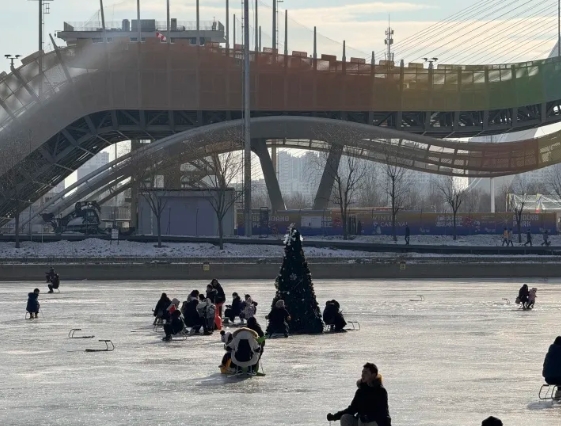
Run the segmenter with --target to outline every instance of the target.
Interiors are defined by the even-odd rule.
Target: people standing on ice
[[[372,363],[366,363],[363,367],[361,378],[357,383],[358,389],[349,407],[334,414],[329,413],[327,416],[328,421],[340,421],[341,426],[365,426],[369,425],[386,426],[391,426],[391,418],[389,413],[388,400],[388,394],[382,383],[382,378],[376,365]]]
[[[326,304],[323,313],[323,320],[325,324],[330,326],[331,331],[341,332],[345,332],[344,328],[347,324],[341,311],[340,310],[340,304],[334,299],[326,302]]]
[[[180,310],[175,310],[171,315],[171,319],[169,323],[164,324],[164,328],[165,336],[162,340],[166,341],[170,341],[172,339],[172,335],[174,335],[180,332],[184,329],[184,323],[182,317],[181,319],[181,314]]]
[[[249,374],[257,373],[257,365],[260,358],[259,356],[261,347],[257,340],[258,336],[256,332],[248,328],[242,327],[234,332],[232,336],[232,341],[227,346],[227,348],[231,349],[231,362],[235,365],[237,374],[243,369],[246,369]]]
[[[40,310],[40,304],[38,300],[40,290],[36,288],[33,292],[29,293],[28,294],[28,298],[27,303],[26,310],[30,315],[30,319],[37,318],[38,318],[39,308]]]
[[[409,245],[410,239],[410,229],[408,225],[409,224],[406,224],[405,231],[405,244],[408,245]]]
[[[283,299],[276,300],[275,306],[266,317],[269,321],[267,329],[267,334],[269,335],[269,339],[273,334],[282,334],[287,338],[289,329],[288,323],[291,319],[290,315],[286,308]]]
[[[187,302],[189,302],[194,299],[199,300],[199,294],[200,294],[198,290],[193,290],[189,295],[187,298]]]
[[[536,298],[537,297],[536,292],[537,294],[537,288],[533,287],[529,292],[527,308],[530,309],[534,307]]]
[[[223,313],[222,307],[226,300],[225,292],[224,292],[223,288],[219,282],[215,277],[211,282],[211,285],[216,292],[216,295],[214,303],[215,303],[218,313],[218,314],[221,318]]]
[[[236,316],[240,316],[242,309],[242,305],[243,303],[237,292],[234,292],[232,295],[233,300],[231,305],[227,305],[224,313],[225,317],[224,319],[226,323],[229,321],[234,322]]]
[[[493,416],[491,416],[484,420],[483,419],[481,426],[503,426],[503,422],[499,419]]]
[[[205,335],[209,335],[213,333],[214,327],[215,310],[215,306],[210,299],[206,298],[203,294],[199,294],[199,303],[197,306],[197,311],[199,315],[200,324],[203,328]]]
[[[561,336],[557,336],[553,344],[549,348],[544,360],[542,374],[545,380],[548,385],[555,385],[561,388]],[[561,390],[558,388],[554,396],[554,399],[561,400]]]
[[[549,237],[548,230],[546,229],[543,234],[543,241],[541,245],[549,246],[552,243],[549,241]]]
[[[529,297],[529,290],[527,284],[523,284],[523,286],[519,289],[519,293],[516,302],[522,304],[522,307],[526,309]]]
[[[526,243],[525,241],[524,246],[530,245],[531,248],[532,246],[532,236],[531,231],[532,230],[528,229],[526,235]]]
[[[168,298],[166,293],[162,293],[160,298],[156,305],[156,306],[153,311],[154,316],[155,318],[154,323],[155,325],[159,318],[161,320],[168,319],[169,317],[167,310],[171,303],[171,300]]]
[[[252,317],[256,314],[256,308],[258,304],[257,302],[253,301],[253,300],[249,294],[244,295],[245,299],[245,300],[242,304],[240,316],[240,318],[243,325],[245,319],[246,320],[247,320]]]

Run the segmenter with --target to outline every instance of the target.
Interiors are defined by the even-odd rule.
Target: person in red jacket
[[[391,426],[391,418],[389,414],[388,401],[388,395],[386,389],[383,387],[381,375],[378,374],[378,369],[376,365],[372,363],[366,363],[363,367],[361,379],[357,382],[358,388],[352,401],[350,406],[346,409],[333,414],[329,413],[327,416],[327,421],[336,421],[340,420],[342,426],[366,426],[370,425],[385,426]]]

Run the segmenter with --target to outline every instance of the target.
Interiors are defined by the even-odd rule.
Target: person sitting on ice
[[[184,319],[185,325],[190,328],[196,328],[196,330],[200,329],[201,323],[197,307],[199,303],[199,298],[197,293],[197,297],[193,297],[190,294],[187,299],[183,304],[181,309]]]
[[[334,299],[327,302],[323,312],[323,320],[325,324],[330,326],[331,331],[341,332],[345,332],[344,328],[347,324],[340,309],[340,304]]]
[[[536,292],[537,294],[537,288],[534,287],[529,291],[527,308],[531,309],[534,307],[536,298],[537,297]]]
[[[231,363],[235,365],[236,373],[238,373],[247,368],[247,373],[252,374],[257,372],[257,365],[259,361],[259,355],[261,347],[257,340],[259,335],[254,331],[248,328],[242,327],[233,333],[231,342],[226,345],[227,348],[231,349]]]
[[[549,348],[544,360],[542,374],[547,384],[561,387],[561,336],[557,336],[553,344]],[[553,399],[561,400],[561,390],[557,389]]]
[[[175,311],[179,311],[179,309],[180,301],[176,298],[173,298],[170,305],[168,306],[167,311],[170,317]]]
[[[189,302],[194,299],[199,300],[199,296],[200,292],[197,290],[193,290],[189,295],[187,298],[187,302]]]
[[[245,300],[242,304],[242,310],[240,313],[240,318],[243,325],[245,319],[246,320],[247,320],[255,315],[257,309],[258,303],[254,301],[253,300],[249,294],[244,295]]]
[[[493,416],[491,416],[482,421],[482,422],[481,426],[503,426],[503,422],[499,419]]]
[[[523,309],[526,309],[529,297],[529,291],[528,286],[527,284],[523,284],[523,286],[519,289],[519,293],[517,298],[516,301],[517,304],[522,304]]]
[[[237,292],[234,292],[232,295],[233,300],[231,305],[227,305],[224,313],[225,317],[224,320],[226,324],[230,321],[234,323],[235,317],[239,316],[242,311],[242,301]]]
[[[199,316],[199,323],[203,328],[205,335],[209,335],[213,333],[214,328],[215,306],[213,303],[202,294],[199,294],[199,302],[196,308]]]
[[[171,303],[171,300],[168,298],[166,293],[162,293],[160,298],[155,307],[153,311],[155,319],[154,322],[154,326],[158,320],[162,320],[170,318],[167,312],[167,309]]]
[[[49,272],[46,273],[46,281],[47,283],[51,283],[56,274],[55,270],[52,266],[49,271]]]
[[[33,292],[29,293],[28,294],[28,298],[27,303],[26,310],[30,315],[30,319],[37,318],[38,318],[39,308],[40,310],[40,304],[38,300],[40,290],[36,288]]]
[[[391,426],[391,418],[389,414],[388,399],[388,394],[382,383],[382,378],[376,365],[372,363],[366,363],[363,367],[361,378],[357,383],[358,388],[352,401],[349,407],[334,414],[329,413],[327,416],[327,421],[336,421],[340,420],[342,426],[365,426],[369,425],[386,426]]]
[[[181,314],[180,310],[175,310],[171,315],[171,319],[169,323],[164,324],[164,328],[165,336],[162,340],[166,341],[170,341],[172,339],[172,335],[174,335],[180,332],[184,329],[184,323],[182,317],[181,319]]]
[[[223,331],[220,332],[221,336],[221,340],[224,344],[224,348],[226,352],[223,357],[221,363],[219,367],[222,374],[227,374],[231,372],[234,367],[231,363],[231,350],[227,345],[232,341],[233,337],[232,333]]]
[[[267,333],[270,339],[273,334],[284,334],[285,337],[288,337],[288,333],[289,329],[288,323],[291,319],[290,315],[286,308],[283,299],[276,300],[275,306],[266,317],[269,321],[267,329]]]

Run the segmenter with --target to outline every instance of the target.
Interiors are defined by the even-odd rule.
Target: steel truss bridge
[[[282,198],[275,195],[278,182],[266,170],[271,160],[265,147],[282,144],[287,147],[330,151],[330,160],[338,162],[342,153],[381,162],[395,157],[404,167],[433,173],[461,176],[488,177],[519,173],[561,162],[561,138],[556,133],[540,138],[497,144],[459,141],[445,139],[519,131],[561,121],[561,58],[555,58],[525,63],[484,66],[438,65],[437,69],[385,62],[380,65],[340,61],[324,54],[320,58],[252,52],[251,59],[252,144],[261,161],[273,205],[282,209]],[[14,213],[14,196],[29,202],[37,199],[101,150],[117,142],[132,139],[151,139],[176,146],[171,152],[188,161],[241,147],[228,143],[240,125],[242,102],[242,52],[213,46],[197,47],[184,42],[163,45],[158,39],[147,39],[145,43],[116,42],[108,43],[81,42],[74,47],[58,48],[48,53],[38,52],[24,59],[20,67],[0,76],[0,152],[8,161],[0,162],[0,183],[18,181],[16,190],[4,189],[0,201],[0,216],[5,218]],[[91,194],[131,172],[114,165],[111,173],[105,171],[104,183],[94,188],[88,178],[81,182]],[[322,179],[316,201],[329,187],[329,179]],[[196,141],[204,141],[206,146],[195,149]]]

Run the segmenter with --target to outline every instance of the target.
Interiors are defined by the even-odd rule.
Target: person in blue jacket
[[[40,291],[37,287],[33,292],[29,293],[28,294],[28,299],[27,304],[26,311],[30,313],[30,319],[37,318],[38,318],[38,313],[40,308],[40,304],[38,300],[39,295]]]
[[[561,336],[557,336],[553,344],[549,348],[544,361],[542,374],[547,384],[561,387]],[[554,399],[561,399],[561,390],[557,389]]]

